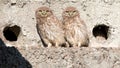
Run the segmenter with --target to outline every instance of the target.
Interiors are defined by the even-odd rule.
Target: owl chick
[[[47,47],[56,46],[56,47],[60,46],[65,45],[65,44],[64,32],[62,26],[62,22],[59,21],[53,14],[52,10],[50,8],[46,7],[41,7],[37,9],[35,15],[36,15],[37,27],[38,33],[40,37],[42,42],[43,42],[44,46],[48,45],[47,46]]]
[[[81,46],[87,47],[89,42],[89,38],[87,32],[88,34],[86,24],[83,22],[79,16],[79,11],[74,7],[67,7],[63,12],[62,14],[64,27],[65,34],[65,38],[69,44],[69,45],[74,47],[78,46],[79,47],[83,47]]]

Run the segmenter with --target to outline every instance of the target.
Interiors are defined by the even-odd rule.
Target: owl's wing
[[[39,25],[37,23],[36,26],[37,32],[43,45],[46,47],[47,47],[47,45],[42,38],[41,33],[39,29]]]
[[[55,20],[59,26],[60,28],[64,29],[64,26],[62,25],[64,25],[62,21],[60,19],[59,21],[57,17],[56,16]]]

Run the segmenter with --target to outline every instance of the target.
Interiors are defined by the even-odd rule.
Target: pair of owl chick
[[[50,47],[53,46],[58,47],[60,46],[75,47],[88,46],[89,40],[86,24],[82,21],[79,15],[79,11],[74,7],[68,7],[64,10],[62,14],[63,20],[63,21],[58,20],[56,16],[55,17],[51,9],[47,7],[43,6],[45,7],[41,7],[37,9],[35,14],[36,16],[37,25],[36,25],[38,33],[40,37],[42,42],[43,42],[44,46]]]

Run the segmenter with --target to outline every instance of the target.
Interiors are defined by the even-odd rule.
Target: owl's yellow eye
[[[78,12],[74,10],[73,13],[74,13]]]
[[[67,13],[70,11],[65,11]]]
[[[46,12],[49,12],[49,10],[46,10]]]
[[[72,11],[75,12],[77,11]]]
[[[42,12],[42,10],[39,10],[39,12]]]

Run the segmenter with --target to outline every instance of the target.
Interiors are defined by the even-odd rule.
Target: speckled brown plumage
[[[53,14],[52,10],[50,8],[46,7],[41,7],[37,9],[36,12],[37,27],[39,35],[41,39],[44,43],[44,45],[47,45],[48,47],[55,46],[57,47],[62,45],[65,44],[64,33],[64,32],[62,28],[62,24]]]
[[[67,41],[70,45],[71,46],[75,47],[78,46],[78,47],[83,46],[88,46],[89,40],[87,29],[85,22],[82,21],[79,15],[79,11],[74,7],[67,7],[63,12],[62,14],[64,27],[65,29],[65,37]]]

